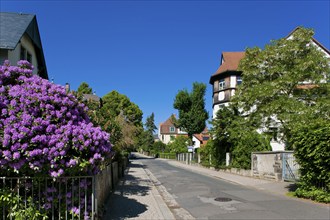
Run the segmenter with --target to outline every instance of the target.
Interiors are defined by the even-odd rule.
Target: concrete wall
[[[274,179],[278,181],[282,181],[282,155],[284,152],[289,153],[294,153],[291,151],[273,151],[269,152],[256,152],[252,153],[251,160],[251,168],[253,177],[256,177],[270,179]]]

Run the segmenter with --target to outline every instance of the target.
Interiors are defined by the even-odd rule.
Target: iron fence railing
[[[73,177],[61,177],[57,178],[41,177],[0,177],[1,202],[0,207],[0,212],[3,219],[16,219],[15,214],[17,214],[19,210],[26,210],[29,208],[53,220],[58,219],[95,219],[97,212],[97,208],[95,196],[95,176],[75,176]]]

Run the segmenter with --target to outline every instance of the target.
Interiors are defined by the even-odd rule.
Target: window
[[[20,60],[25,60],[26,58],[26,50],[22,45],[21,47],[20,56]]]
[[[31,53],[29,53],[22,45],[21,47],[20,56],[20,60],[26,60],[31,63],[32,63],[32,57]]]
[[[225,81],[226,80],[222,79],[219,81],[219,90],[221,90],[225,88]]]
[[[176,136],[170,135],[170,141],[174,141],[175,137]]]
[[[170,127],[170,132],[173,133],[175,132],[175,127],[170,126],[172,127]]]
[[[205,141],[209,140],[209,137],[207,136],[203,136],[203,141]]]
[[[26,60],[31,63],[32,63],[32,55],[28,52],[27,51],[27,56]]]
[[[237,81],[237,85],[240,85],[242,83],[242,79],[241,76],[237,76],[236,81]]]

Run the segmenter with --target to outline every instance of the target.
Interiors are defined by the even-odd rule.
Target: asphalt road
[[[271,194],[266,192],[236,184],[212,177],[207,176],[170,165],[164,160],[137,158],[158,180],[175,199],[179,205],[197,219],[323,219],[330,220],[330,210],[328,205],[318,204],[312,202],[292,198],[285,196]]]

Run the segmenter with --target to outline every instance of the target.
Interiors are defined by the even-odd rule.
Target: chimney
[[[68,83],[65,84],[65,89],[68,94],[70,91],[70,84]]]

